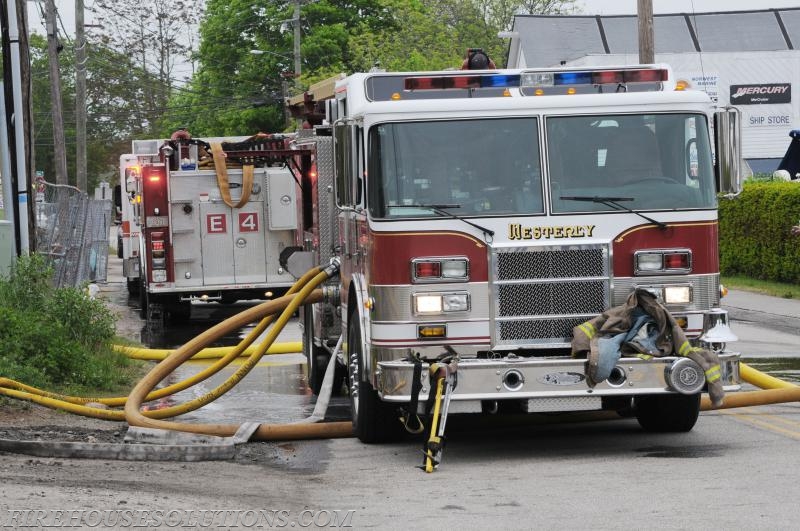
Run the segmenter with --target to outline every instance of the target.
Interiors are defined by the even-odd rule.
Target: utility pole
[[[30,114],[30,85],[26,82],[29,78],[27,46],[27,27],[25,13],[25,2],[21,0],[8,0],[0,4],[4,12],[0,16],[2,20],[3,77],[10,85],[4,86],[4,95],[6,106],[6,124],[9,142],[14,146],[9,145],[10,174],[3,174],[3,181],[10,180],[15,193],[12,197],[4,198],[4,208],[14,210],[16,247],[18,255],[27,255],[36,240],[31,237],[30,227],[33,227],[33,216],[29,201],[30,175],[28,171],[30,130],[29,126]]]
[[[654,43],[653,20],[653,11],[652,0],[637,0],[638,30],[639,64],[650,64],[654,63]]]
[[[301,22],[300,18],[301,12],[301,0],[294,0],[294,14],[293,18],[294,40],[294,66],[295,82],[299,84],[299,80],[301,73],[301,54],[300,50],[301,34]]]
[[[75,44],[76,78],[76,105],[75,109],[76,119],[76,186],[81,190],[88,193],[87,172],[86,132],[87,124],[86,81],[86,45],[84,19],[84,0],[75,0],[75,19],[76,23]]]
[[[46,24],[50,78],[51,84],[51,100],[54,146],[55,171],[56,183],[63,185],[68,184],[65,148],[65,139],[63,125],[63,117],[58,54],[58,43],[56,27],[56,10],[54,0],[46,0]]]

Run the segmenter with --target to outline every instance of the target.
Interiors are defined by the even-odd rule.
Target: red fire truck
[[[307,120],[295,141],[303,198],[303,248],[286,257],[287,268],[297,276],[315,263],[340,262],[340,275],[329,287],[338,292],[337,304],[319,303],[305,312],[303,334],[311,384],[315,390],[338,337],[345,334],[339,370],[347,379],[356,434],[367,443],[399,436],[398,408],[413,416],[433,391],[425,369],[438,361],[457,359],[457,383],[449,397],[449,413],[546,412],[604,409],[633,412],[645,428],[680,432],[694,426],[705,376],[696,365],[676,357],[622,357],[605,380],[593,386],[587,380],[587,361],[569,355],[573,328],[623,302],[636,287],[654,293],[676,319],[691,342],[713,350],[719,355],[724,389],[738,389],[738,355],[708,331],[722,319],[718,250],[718,195],[738,192],[738,122],[735,110],[714,108],[706,94],[677,86],[668,65],[647,65],[585,69],[470,70],[409,73],[359,73],[322,83],[289,102],[293,113]]]
[[[299,245],[297,185],[282,153],[291,136],[277,135],[196,139],[180,130],[169,139],[133,140],[133,154],[122,156],[124,194],[122,212],[123,255],[129,286],[138,285],[142,316],[151,324],[160,324],[166,318],[188,318],[192,300],[230,302],[242,299],[267,299],[282,295],[295,280],[280,264],[280,256]],[[216,145],[221,163],[215,166],[211,152]]]

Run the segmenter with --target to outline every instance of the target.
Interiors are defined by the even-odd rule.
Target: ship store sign
[[[791,83],[771,83],[765,84],[731,85],[730,90],[730,101],[732,105],[741,106],[745,117],[745,125],[752,127],[773,127],[790,128],[792,124],[791,93]]]
[[[730,104],[735,105],[776,104],[791,102],[791,83],[772,83],[765,84],[730,85]]]

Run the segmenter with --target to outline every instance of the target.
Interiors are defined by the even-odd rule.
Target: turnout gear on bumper
[[[716,408],[722,405],[724,396],[719,358],[714,352],[691,345],[673,316],[660,304],[652,293],[643,289],[636,289],[628,298],[624,304],[607,310],[593,319],[573,328],[572,357],[588,357],[587,381],[593,386],[606,379],[621,356],[625,354],[632,354],[646,359],[650,357],[677,356],[690,358],[703,369],[712,406]]]

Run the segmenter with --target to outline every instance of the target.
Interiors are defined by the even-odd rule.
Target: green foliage
[[[779,282],[800,283],[800,237],[790,235],[791,227],[800,223],[800,185],[789,182],[747,182],[739,197],[733,200],[721,200],[720,205],[720,268],[723,275],[748,277]]]
[[[178,127],[187,127],[194,136],[248,135],[258,131],[273,132],[284,130],[283,98],[297,93],[313,83],[340,73],[367,71],[376,66],[391,71],[439,70],[459,67],[468,48],[482,47],[499,67],[503,66],[508,41],[496,37],[499,30],[510,29],[514,14],[531,13],[540,14],[572,12],[575,0],[318,0],[302,3],[300,19],[301,39],[300,46],[301,78],[294,80],[294,2],[269,0],[207,0],[205,16],[200,26],[200,46],[196,57],[198,68],[188,87],[174,93],[170,101],[170,111],[159,124],[160,136],[167,136]],[[257,56],[251,50],[262,51]]]
[[[164,114],[164,108],[145,101],[142,88],[156,85],[152,76],[134,64],[130,56],[116,52],[101,44],[87,43],[87,168],[88,186],[91,191],[101,179],[116,181],[120,154],[130,152],[130,138],[141,137],[149,125]],[[36,169],[44,171],[45,180],[54,181],[55,171],[51,93],[46,40],[35,34],[30,37],[33,115]],[[70,184],[75,184],[76,145],[74,53],[72,46],[67,46],[59,55],[67,165]]]
[[[135,364],[111,348],[111,341],[114,336],[114,317],[101,301],[88,298],[81,290],[70,288],[54,289],[48,284],[51,274],[41,256],[21,257],[8,277],[0,279],[0,376],[22,381],[32,386],[75,390],[110,390],[128,383]]]

